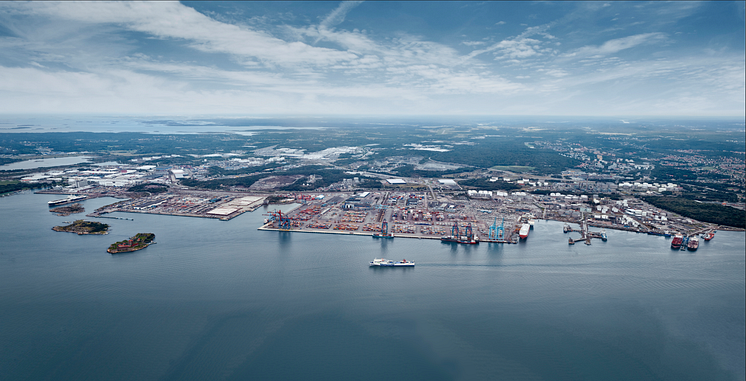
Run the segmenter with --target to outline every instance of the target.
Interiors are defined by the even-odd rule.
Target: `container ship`
[[[687,245],[687,249],[690,251],[695,251],[698,249],[699,243],[699,237],[697,236],[693,236],[689,238]]]
[[[48,204],[51,208],[51,206],[56,206],[65,204],[72,203],[84,200],[88,197],[84,196],[80,196],[70,195],[66,198],[57,200],[49,201]]]
[[[679,234],[676,234],[673,238],[671,244],[671,248],[676,249],[680,249],[683,242],[683,235]]]
[[[527,223],[522,225],[519,232],[519,236],[521,239],[525,239],[528,237],[530,229],[530,224]]]

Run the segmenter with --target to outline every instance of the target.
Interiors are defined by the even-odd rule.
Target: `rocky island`
[[[55,213],[59,216],[68,216],[72,214],[78,213],[82,213],[86,210],[79,203],[75,203],[68,206],[64,206],[51,209],[48,211]]]
[[[59,232],[67,232],[76,233],[80,235],[91,234],[108,234],[109,225],[107,224],[92,221],[76,220],[72,224],[65,226],[56,226],[51,229]]]
[[[151,233],[137,233],[136,235],[126,240],[114,243],[107,250],[108,253],[114,254],[126,252],[131,252],[143,249],[152,244],[155,238],[155,234]]]

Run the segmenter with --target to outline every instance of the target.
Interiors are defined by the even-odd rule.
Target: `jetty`
[[[605,230],[602,230],[598,232],[590,231],[587,223],[584,219],[581,224],[581,229],[576,229],[572,228],[569,224],[565,224],[563,228],[563,233],[578,232],[582,235],[580,239],[573,239],[571,236],[568,240],[568,245],[573,245],[577,242],[583,241],[586,245],[591,245],[591,239],[595,238],[603,241],[607,241],[607,236]]]

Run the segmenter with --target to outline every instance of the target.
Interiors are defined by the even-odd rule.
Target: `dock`
[[[607,241],[607,236],[604,230],[598,232],[590,231],[587,224],[585,220],[583,220],[581,225],[581,229],[576,229],[572,228],[569,224],[565,224],[563,228],[563,233],[578,232],[582,235],[579,239],[573,239],[571,236],[568,240],[568,245],[573,245],[577,242],[583,242],[587,245],[591,245],[591,241],[593,238],[597,239],[601,239],[603,242]]]

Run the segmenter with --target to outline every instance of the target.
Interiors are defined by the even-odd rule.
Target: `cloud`
[[[462,59],[462,63],[482,54],[490,52],[495,52],[496,59],[509,59],[514,60],[536,56],[552,52],[552,49],[544,48],[540,47],[544,42],[530,37],[538,35],[549,40],[555,39],[555,36],[545,32],[550,28],[550,24],[537,26],[528,28],[518,36],[506,39],[492,45],[487,48],[473,51]]]
[[[320,28],[328,29],[337,25],[343,22],[348,12],[363,2],[364,1],[344,1],[319,24]]]
[[[363,2],[361,1],[344,1],[322,21],[317,28],[318,36],[314,42],[314,44],[318,44],[318,42],[328,36],[331,28],[343,22],[348,12]]]
[[[666,42],[671,29],[657,29],[649,18],[627,35],[616,34],[597,45],[589,45],[584,38],[599,38],[603,26],[593,29],[580,22],[592,16],[585,3],[557,20],[524,29],[522,33],[496,41],[492,35],[461,32],[452,35],[469,36],[467,41],[435,40],[407,33],[408,25],[378,26],[374,31],[338,28],[359,2],[344,2],[314,23],[299,24],[304,17],[257,22],[219,12],[200,12],[184,4],[167,2],[0,3],[0,27],[9,32],[0,37],[0,112],[67,112],[280,113],[361,113],[454,112],[475,113],[512,112],[584,113],[588,110],[650,110],[653,104],[673,110],[674,99],[689,104],[703,101],[697,112],[743,113],[744,67],[743,49],[707,51],[707,46],[677,51],[677,45],[658,52],[657,59],[617,53]],[[638,20],[640,12],[649,12],[653,18],[661,5],[651,4],[624,14],[632,6],[615,3],[605,9],[622,13],[620,20]],[[672,12],[678,15],[695,8],[676,5]],[[602,33],[616,33],[621,29],[607,29]],[[489,31],[494,20],[482,25]],[[460,49],[475,49],[465,55]],[[323,48],[313,43],[324,40]]]
[[[224,53],[258,60],[264,63],[284,66],[305,65],[326,65],[344,61],[356,60],[357,56],[351,53],[325,48],[314,47],[300,42],[288,42],[259,31],[236,25],[219,22],[179,3],[163,2],[97,2],[75,3],[66,2],[60,3],[13,4],[6,9],[23,14],[42,15],[52,18],[60,18],[83,24],[106,24],[119,25],[134,31],[146,33],[161,39],[184,40],[191,48],[212,53]]]
[[[565,57],[598,57],[616,53],[620,51],[628,49],[645,44],[652,44],[666,41],[667,37],[664,33],[657,32],[653,33],[649,33],[639,34],[621,38],[610,40],[599,46],[585,46],[563,55]]]

